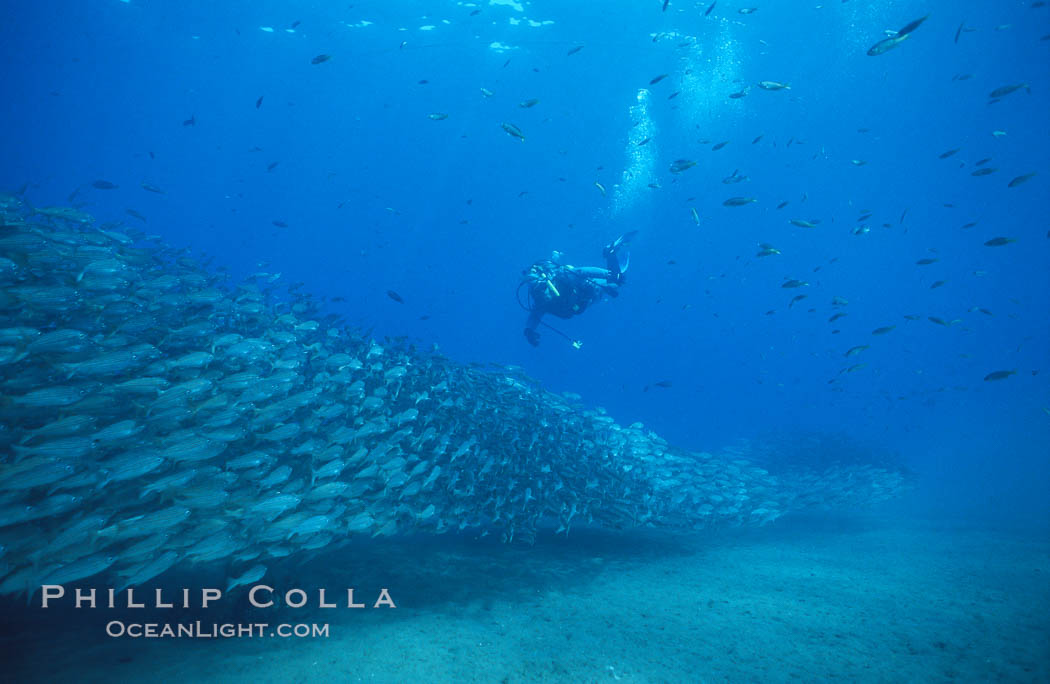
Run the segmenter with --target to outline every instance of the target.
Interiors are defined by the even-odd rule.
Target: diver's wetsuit
[[[533,346],[538,346],[540,337],[536,329],[546,313],[565,319],[581,314],[593,303],[601,299],[602,295],[617,297],[619,287],[625,280],[617,254],[622,238],[603,250],[608,268],[590,267],[576,267],[560,264],[553,260],[538,261],[525,274],[528,283],[532,306],[527,320],[524,335]]]

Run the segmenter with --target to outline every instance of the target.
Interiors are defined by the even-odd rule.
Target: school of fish
[[[277,286],[278,274],[256,273],[240,284],[153,237],[115,225],[96,226],[91,216],[67,207],[32,208],[16,195],[0,196],[0,400],[5,418],[0,435],[0,594],[31,593],[40,585],[72,582],[103,574],[118,588],[142,585],[178,564],[226,562],[233,583],[262,574],[272,560],[344,545],[356,537],[465,530],[501,534],[504,541],[529,540],[544,526],[567,534],[572,526],[700,528],[715,524],[763,525],[790,511],[816,505],[860,505],[893,497],[906,485],[905,475],[891,468],[868,466],[836,467],[777,476],[734,454],[719,456],[676,449],[638,424],[623,428],[601,410],[586,410],[575,395],[552,394],[514,368],[460,364],[399,341],[377,342],[324,313],[317,299]]]

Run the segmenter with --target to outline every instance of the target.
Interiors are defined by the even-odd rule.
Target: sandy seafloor
[[[734,529],[685,535],[578,531],[568,538],[544,536],[532,547],[454,537],[388,541],[317,557],[265,581],[282,588],[358,587],[358,597],[374,595],[374,586],[388,586],[398,609],[353,610],[308,608],[242,612],[244,594],[223,599],[234,607],[203,611],[158,611],[168,621],[328,622],[328,639],[110,639],[103,635],[106,620],[128,618],[128,610],[50,611],[4,602],[3,659],[11,682],[628,682],[933,682],[1050,681],[1050,537],[1043,531],[984,527],[874,513],[847,517],[829,514],[783,520],[761,529]],[[179,586],[201,586],[202,578],[181,579]]]

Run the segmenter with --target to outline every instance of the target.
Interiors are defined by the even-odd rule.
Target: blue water
[[[36,206],[71,204],[207,254],[239,276],[266,269],[331,299],[330,308],[379,336],[407,336],[459,360],[515,364],[554,390],[576,392],[623,423],[641,421],[674,444],[700,450],[766,434],[832,433],[898,453],[916,476],[915,510],[1044,527],[1050,523],[1050,316],[1050,245],[1047,208],[1050,15],[1039,3],[886,2],[769,3],[744,16],[743,3],[720,0],[707,18],[704,3],[681,2],[524,3],[524,7],[446,2],[283,3],[279,2],[11,2],[1,15],[0,189],[19,190]],[[522,337],[525,314],[514,299],[523,269],[557,249],[575,265],[601,265],[601,246],[627,230],[639,230],[622,294],[569,321],[546,321],[584,344],[579,350],[548,329],[535,350]],[[895,49],[875,57],[864,54],[876,41],[926,13],[930,18]],[[1030,85],[989,104],[991,90],[1020,82]],[[667,168],[682,157],[698,163],[678,175]],[[772,243],[782,254],[758,259],[759,243]],[[745,207],[722,206],[733,196],[757,199]],[[755,85],[766,79],[791,85],[769,92]],[[521,128],[525,142],[504,133],[503,121]],[[814,229],[790,225],[789,219],[820,220]],[[983,243],[1001,235],[1017,241],[992,248]],[[1017,372],[1002,381],[983,380],[1000,369]],[[810,283],[796,290],[780,287],[790,277]],[[91,187],[100,178],[119,185],[111,191]],[[736,170],[749,181],[722,184]],[[990,175],[971,176],[985,158]],[[856,345],[871,345],[855,357],[843,354]],[[1013,188],[1011,178],[1038,174]]]

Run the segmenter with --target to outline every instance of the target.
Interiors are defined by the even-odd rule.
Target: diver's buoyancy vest
[[[545,300],[544,311],[561,318],[569,318],[584,312],[597,296],[597,289],[586,277],[572,270],[561,268],[553,278],[553,282],[560,295]]]

